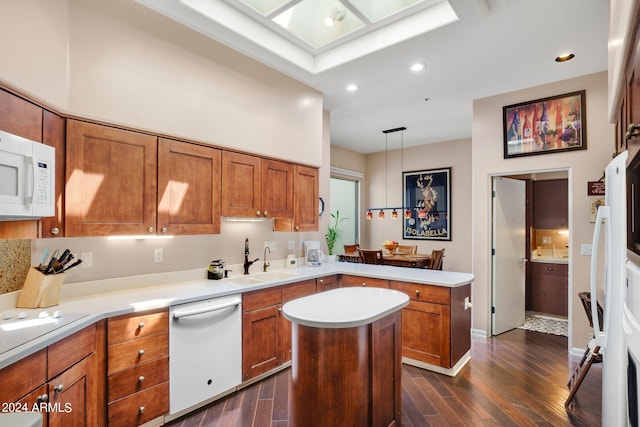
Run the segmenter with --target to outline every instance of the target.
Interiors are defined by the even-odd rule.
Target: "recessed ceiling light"
[[[353,92],[358,90],[358,86],[354,84],[349,84],[346,88],[347,91]]]
[[[422,62],[417,62],[419,63],[414,63],[410,68],[411,70],[415,72],[423,70],[426,66],[426,64]]]
[[[556,63],[557,62],[565,62],[570,60],[574,58],[576,56],[572,53],[563,53],[559,55],[555,58]]]

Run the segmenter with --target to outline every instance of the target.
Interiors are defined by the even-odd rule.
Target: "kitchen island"
[[[351,426],[400,424],[401,413],[401,309],[409,304],[409,297],[404,293],[388,289],[351,287],[336,289],[287,302],[283,308],[284,316],[293,323],[291,401],[290,420],[291,426],[321,426],[334,425]]]

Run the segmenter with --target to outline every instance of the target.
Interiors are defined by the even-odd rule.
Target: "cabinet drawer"
[[[107,341],[108,345],[114,344],[135,338],[138,338],[161,332],[168,332],[168,311],[158,312],[132,316],[133,315],[124,315],[108,319],[107,326],[108,334]]]
[[[363,277],[347,275],[342,275],[342,287],[363,286],[383,288],[389,288],[389,281],[384,279],[371,278],[367,277]]]
[[[59,374],[66,369],[84,358],[96,350],[96,325],[93,324],[76,333],[53,344],[48,347],[48,378],[51,378]]]
[[[109,346],[107,350],[108,354],[108,375],[121,370],[140,365],[159,358],[168,356],[168,333],[160,333],[137,339],[123,342],[115,345]]]
[[[168,412],[169,387],[169,383],[166,382],[111,403],[108,406],[108,425],[113,426],[136,426],[147,422]]]
[[[301,297],[310,295],[315,293],[316,289],[316,279],[311,279],[309,280],[282,286],[282,302],[287,302]]]
[[[168,358],[164,357],[156,360],[127,369],[108,376],[108,401],[112,402],[128,395],[133,394],[165,382],[169,380],[169,373]]]
[[[396,290],[406,293],[410,299],[417,301],[429,302],[438,304],[449,305],[450,303],[450,288],[438,286],[430,285],[409,283],[405,282],[391,281],[390,288]]]
[[[0,387],[0,403],[13,403],[33,390],[46,382],[46,349],[43,349],[12,364],[0,371],[0,378],[2,378],[2,383],[6,386]]]
[[[563,276],[568,276],[568,264],[545,263],[531,262],[531,271],[533,275],[540,275]]]
[[[281,287],[277,285],[277,287],[254,291],[243,294],[243,312],[246,312],[260,308],[278,304],[281,303],[282,295]]]
[[[328,276],[316,279],[316,292],[322,292],[337,288],[340,286],[339,281],[337,275]]]

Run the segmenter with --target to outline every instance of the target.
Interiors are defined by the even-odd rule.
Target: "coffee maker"
[[[324,255],[320,249],[321,241],[304,241],[305,253],[305,266],[321,266]]]

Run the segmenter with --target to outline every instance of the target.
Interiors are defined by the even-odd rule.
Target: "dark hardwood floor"
[[[564,402],[568,394],[566,381],[581,358],[567,355],[567,337],[564,337],[517,329],[492,338],[472,338],[471,360],[455,378],[404,365],[402,381],[402,427],[436,426],[600,426],[601,364],[594,364],[577,394],[570,412],[565,411]],[[228,427],[288,427],[288,404],[290,369],[281,372],[171,423],[173,427],[217,426]]]

